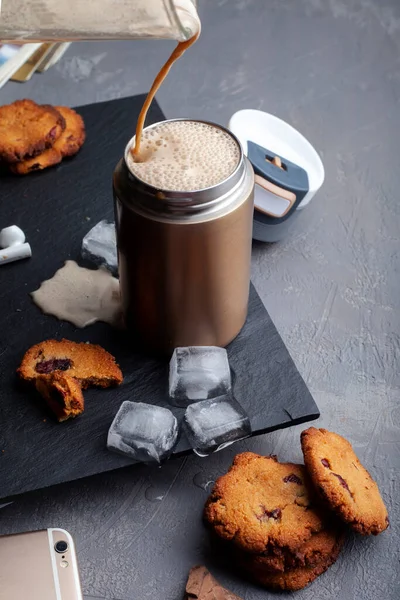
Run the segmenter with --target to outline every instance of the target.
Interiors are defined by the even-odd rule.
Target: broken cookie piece
[[[100,346],[87,343],[77,343],[64,339],[60,341],[54,340],[48,340],[31,347],[26,353],[17,372],[22,379],[33,384],[45,400],[47,404],[60,422],[79,415],[84,412],[84,402],[82,390],[90,386],[107,387],[118,385],[123,381],[122,373],[115,361],[115,358]]]
[[[210,573],[206,567],[202,566],[195,566],[190,571],[186,587],[184,600],[241,600],[241,598],[220,585]]]
[[[21,378],[34,383],[40,375],[48,375],[55,372],[65,372],[70,377],[77,379],[83,389],[92,386],[107,388],[122,383],[123,378],[121,370],[115,362],[115,358],[100,346],[87,343],[78,343],[63,339],[62,341],[52,340],[44,341],[30,348],[26,353],[17,372]]]
[[[84,400],[81,387],[78,380],[59,371],[47,375],[40,375],[36,378],[35,383],[37,391],[41,394],[49,408],[55,415],[60,423],[70,418],[73,418],[83,413],[84,409]]]

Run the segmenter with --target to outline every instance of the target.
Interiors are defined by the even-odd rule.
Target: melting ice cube
[[[85,236],[82,243],[82,257],[99,266],[106,266],[112,273],[116,274],[118,269],[116,238],[115,225],[104,220],[96,224]]]
[[[251,432],[251,425],[248,416],[240,405],[231,394],[220,396],[220,397],[206,400],[192,404],[186,410],[183,423],[186,435],[195,453],[200,456],[204,456],[222,449],[239,440],[250,436]]]
[[[174,405],[186,407],[194,401],[216,397],[228,393],[231,388],[231,375],[226,349],[212,346],[194,346],[176,348],[170,361],[169,394]]]
[[[143,403],[124,401],[121,406],[109,430],[107,444],[108,449],[128,456],[138,461],[145,462],[155,461],[160,462],[171,454],[178,437],[178,424],[177,420],[170,410],[162,407]]]

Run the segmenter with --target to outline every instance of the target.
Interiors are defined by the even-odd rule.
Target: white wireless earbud
[[[3,264],[31,257],[32,253],[29,243],[25,243],[25,233],[17,226],[13,225],[0,230],[0,265]]]

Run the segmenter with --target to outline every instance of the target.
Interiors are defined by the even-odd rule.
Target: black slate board
[[[83,330],[42,314],[32,302],[29,293],[39,287],[41,281],[50,278],[66,259],[79,259],[82,238],[91,227],[101,219],[114,219],[111,184],[113,171],[132,133],[144,95],[82,107],[78,109],[85,121],[87,129],[87,141],[77,157],[45,172],[18,178],[2,172],[0,179],[0,228],[16,223],[24,230],[34,252],[31,259],[0,267],[0,497],[5,497],[125,466],[131,463],[128,459],[108,452],[105,447],[107,430],[122,401],[128,399],[166,405],[167,364],[143,355],[122,335],[101,322]],[[254,435],[319,418],[319,411],[254,288],[251,287],[249,318],[241,334],[228,348],[230,361],[236,376],[235,395],[249,414]],[[38,395],[21,387],[15,376],[15,371],[26,349],[43,339],[63,337],[77,341],[89,341],[100,344],[116,356],[125,376],[123,386],[112,390],[88,390],[85,394],[86,413],[77,419],[60,425],[47,415]],[[161,121],[165,117],[154,101],[147,122]],[[189,451],[187,441],[182,437],[174,454],[181,455]]]

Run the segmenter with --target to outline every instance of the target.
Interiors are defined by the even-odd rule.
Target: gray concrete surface
[[[337,564],[314,585],[296,595],[301,600],[369,600],[398,598],[400,582],[399,563],[400,336],[399,230],[400,36],[400,3],[396,0],[199,0],[204,31],[198,44],[173,70],[157,98],[168,117],[200,117],[226,123],[232,113],[241,108],[260,108],[284,118],[306,135],[320,152],[326,168],[325,186],[296,223],[287,241],[272,245],[254,244],[253,281],[323,413],[318,424],[346,435],[379,483],[390,511],[391,529],[376,539],[351,538]],[[142,470],[133,481],[128,470],[29,495],[0,510],[0,534],[61,524],[76,536],[85,598],[178,600],[179,595],[164,595],[159,572],[146,587],[141,599],[134,590],[141,576],[133,570],[135,551],[145,551],[147,535],[162,535],[162,527],[181,527],[168,521],[168,502],[179,502],[179,488],[197,485],[200,505],[206,497],[207,484],[227,468],[235,451],[244,448],[266,453],[275,453],[285,460],[300,461],[299,427],[265,436],[203,461],[194,457],[170,463],[163,471]],[[75,43],[55,68],[23,85],[9,83],[0,93],[1,103],[28,96],[38,101],[76,105],[145,92],[172,45],[166,42]],[[244,593],[246,600],[267,596],[251,585]],[[192,515],[182,506],[182,518],[187,524]]]

